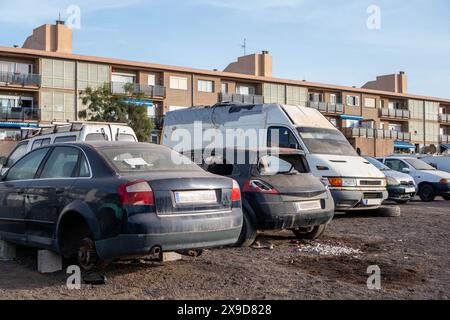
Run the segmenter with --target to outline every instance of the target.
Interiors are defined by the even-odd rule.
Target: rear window
[[[290,175],[294,175],[302,173],[307,173],[309,169],[305,163],[307,162],[302,155],[294,154],[281,154],[279,155],[264,155],[259,159],[257,169],[259,174],[263,176],[270,176],[283,174]]]
[[[130,134],[120,134],[118,137],[118,141],[135,142],[137,142],[134,136]]]
[[[108,148],[100,149],[100,151],[103,155],[113,166],[117,172],[148,172],[171,171],[182,171],[186,170],[197,171],[202,171],[202,169],[186,157],[168,149],[154,146],[146,148],[144,147],[135,148],[126,146],[126,148]]]
[[[109,140],[107,135],[106,134],[98,133],[94,133],[92,134],[88,134],[85,139],[85,141],[107,141]]]
[[[61,137],[56,137],[54,141],[54,143],[58,143],[73,142],[77,140],[77,137],[75,136],[63,136]]]

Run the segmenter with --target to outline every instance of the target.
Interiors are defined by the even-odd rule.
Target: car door
[[[399,159],[391,159],[387,158],[386,160],[385,158],[385,165],[389,167],[391,169],[398,172],[405,173],[404,169],[408,169],[409,170],[408,174],[410,174],[414,179],[416,183],[417,184],[421,182],[418,182],[417,170],[404,161]]]
[[[71,202],[70,190],[75,181],[78,174],[77,170],[80,153],[80,149],[70,146],[64,147],[54,147],[44,164],[39,171],[35,180],[30,183],[26,191],[25,198],[26,207],[28,208],[26,215],[26,229],[28,241],[34,243],[46,246],[51,246],[53,241],[55,228],[59,215],[64,207]]]
[[[0,232],[7,238],[23,242],[26,242],[25,229],[26,210],[25,201],[25,196],[26,190],[35,177],[39,169],[49,150],[48,147],[31,152],[13,165],[7,173],[2,179],[0,183]]]

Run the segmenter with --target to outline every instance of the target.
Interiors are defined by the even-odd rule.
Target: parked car
[[[263,146],[267,147],[292,148],[304,151],[312,173],[328,185],[335,201],[336,211],[342,211],[378,209],[388,197],[385,175],[375,167],[359,156],[342,133],[326,118],[316,109],[305,107],[274,104],[221,104],[210,107],[194,108],[169,112],[166,116],[162,136],[162,144],[178,150],[180,132],[188,132],[194,138],[196,133],[196,122],[201,121],[203,132],[217,132],[216,142],[221,137],[227,137],[227,130],[240,130],[244,132],[257,129],[256,136],[262,139],[252,138],[246,147],[253,148]],[[199,149],[198,144],[207,149],[211,141],[199,141],[202,137],[192,139],[191,149]],[[238,147],[226,145],[224,141],[223,146],[230,148]]]
[[[244,218],[244,224],[237,244],[241,246],[249,246],[253,244],[257,235],[257,230],[278,230],[289,229],[300,239],[315,239],[321,236],[334,215],[334,203],[330,191],[311,172],[306,160],[304,152],[298,150],[280,149],[268,149],[250,150],[242,149],[224,150],[221,155],[216,155],[206,158],[203,168],[212,173],[229,177],[237,181],[242,191],[242,199]],[[228,160],[227,155],[236,154],[233,160]],[[203,155],[214,154],[214,152],[204,151]],[[236,161],[240,158],[244,161]]]
[[[134,130],[125,124],[115,123],[76,122],[71,123],[57,124],[48,127],[40,128],[34,134],[29,130],[25,131],[25,139],[18,144],[8,157],[0,157],[0,174],[4,174],[14,163],[27,153],[42,146],[58,143],[81,141],[127,141],[136,142],[138,141]]]
[[[436,169],[450,173],[450,155],[448,156],[434,156],[425,155],[417,157],[421,160],[436,168]]]
[[[365,157],[365,159],[375,166],[386,175],[387,179],[387,188],[389,195],[389,200],[392,200],[400,204],[405,204],[412,200],[415,196],[417,192],[417,188],[414,179],[408,174],[396,171],[393,170],[374,158],[370,157]]]
[[[405,156],[394,156],[396,157],[379,158],[380,161],[393,170],[411,175],[415,181],[415,182],[418,187],[418,194],[422,201],[429,202],[433,201],[438,196],[442,196],[445,200],[450,200],[450,173],[440,171],[421,160],[416,158]]]
[[[193,250],[236,244],[242,228],[241,196],[238,184],[231,179],[207,173],[189,160],[162,146],[128,142],[104,142],[69,143],[50,145],[33,150],[15,163],[0,180],[0,239],[16,243],[52,250],[66,257],[77,257],[80,266],[89,271],[98,262],[154,254],[161,252]]]

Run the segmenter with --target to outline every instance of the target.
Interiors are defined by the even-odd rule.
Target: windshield
[[[368,157],[364,158],[378,169],[382,171],[388,171],[392,170],[390,168],[379,161],[375,159],[370,157]]]
[[[356,152],[342,133],[335,129],[315,128],[305,127],[297,128],[297,129],[303,141],[310,152],[315,154],[341,155],[346,156],[357,156]]]
[[[201,171],[201,168],[199,167],[187,158],[175,152],[165,148],[157,147],[159,148],[152,147],[148,148],[142,147],[127,147],[126,149],[110,148],[101,149],[100,151],[109,162],[113,164],[117,172],[137,172],[182,171]]]
[[[417,170],[429,170],[436,171],[436,169],[430,165],[421,160],[417,159],[405,159],[405,161]]]
[[[263,156],[259,159],[258,166],[258,171],[260,175],[265,176],[271,176],[280,174],[291,175],[295,175],[300,173],[304,173],[309,172],[305,165],[303,161],[303,156],[296,154],[294,155],[267,155]]]

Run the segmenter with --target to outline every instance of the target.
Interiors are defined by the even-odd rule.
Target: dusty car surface
[[[100,262],[153,254],[160,252],[199,249],[234,244],[238,239],[242,226],[242,212],[239,186],[231,179],[214,175],[206,172],[186,158],[162,146],[129,142],[105,142],[55,144],[34,150],[19,160],[0,180],[0,239],[11,242],[52,250],[68,258],[77,257],[79,265],[86,269],[91,269]],[[182,162],[174,161],[174,157]]]
[[[269,148],[256,150],[233,150],[236,154],[233,162],[226,158],[230,150],[224,152],[225,157],[216,155],[205,161],[204,168],[212,173],[230,177],[238,181],[242,191],[244,222],[238,245],[247,246],[253,244],[256,238],[257,230],[281,230],[285,229],[292,230],[297,237],[304,239],[315,239],[321,236],[334,216],[334,201],[330,192],[319,179],[312,175],[303,152],[298,150],[288,149]],[[246,159],[240,163],[238,159]]]

